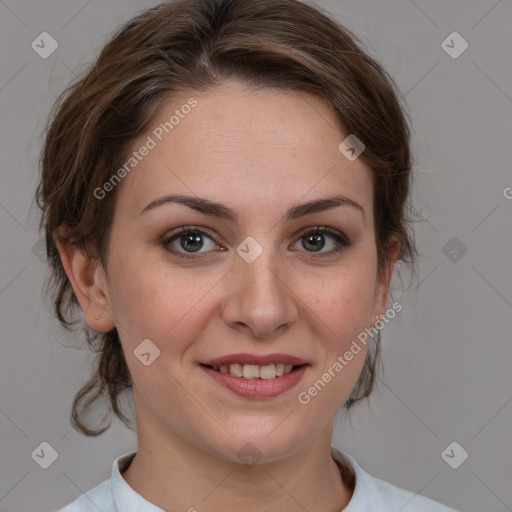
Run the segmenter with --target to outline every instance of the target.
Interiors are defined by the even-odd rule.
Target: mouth
[[[272,398],[282,394],[296,386],[308,371],[311,364],[306,360],[290,354],[278,353],[263,355],[259,354],[239,353],[219,357],[199,363],[199,367],[216,383],[236,394],[244,398],[259,399]]]
[[[262,365],[235,363],[223,365],[211,365],[200,363],[200,365],[216,372],[229,375],[240,378],[252,380],[255,379],[266,380],[280,378],[291,373],[310,365],[307,363],[297,365],[281,363]]]

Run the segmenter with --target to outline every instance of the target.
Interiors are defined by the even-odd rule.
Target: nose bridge
[[[262,298],[267,302],[284,298],[282,289],[284,286],[282,272],[283,274],[282,266],[278,262],[278,255],[272,254],[272,249],[268,248],[251,263],[245,261],[239,265],[240,269],[240,274],[239,278],[243,280],[243,287],[248,295],[254,300],[258,300]]]
[[[241,261],[237,262],[233,271],[228,293],[228,300],[223,310],[224,321],[232,326],[244,324],[251,329],[255,337],[265,337],[269,336],[282,325],[293,323],[297,316],[293,294],[288,283],[285,268],[285,264],[270,242],[270,236],[266,240],[265,244],[249,237],[237,246],[237,256]]]
[[[245,296],[253,302],[253,307],[260,308],[267,303],[269,307],[275,307],[277,302],[281,302],[286,299],[286,295],[284,283],[284,271],[281,259],[271,244],[268,237],[266,245],[250,240],[241,244],[237,250],[242,260],[239,264],[239,277],[242,281],[242,290]],[[246,259],[244,255],[241,251],[249,247],[249,254],[255,258]]]

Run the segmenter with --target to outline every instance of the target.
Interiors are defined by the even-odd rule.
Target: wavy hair
[[[41,226],[45,233],[47,256],[52,273],[46,290],[53,292],[55,313],[62,324],[70,329],[74,324],[85,330],[88,345],[98,355],[91,378],[78,392],[73,401],[71,419],[73,427],[88,436],[99,435],[110,426],[113,417],[99,425],[87,425],[86,417],[102,400],[127,427],[130,423],[120,404],[121,391],[131,388],[132,382],[116,328],[106,333],[93,332],[77,315],[79,305],[63,267],[55,241],[58,237],[69,240],[93,258],[105,262],[117,191],[113,190],[101,201],[92,192],[104,184],[123,163],[133,141],[145,132],[162,102],[182,91],[204,91],[221,85],[226,79],[234,79],[254,87],[301,91],[317,95],[329,104],[344,134],[355,134],[366,146],[359,158],[371,168],[374,186],[374,226],[379,272],[388,264],[386,249],[391,234],[400,240],[399,260],[414,263],[416,252],[413,237],[408,228],[407,203],[411,177],[410,127],[398,87],[382,66],[364,50],[361,41],[351,32],[315,6],[296,0],[182,0],[162,3],[139,13],[120,28],[103,47],[95,62],[70,85],[57,99],[47,124],[40,160],[41,175],[36,194],[37,202],[42,211]],[[373,384],[380,343],[371,344],[362,372],[346,406],[369,395]]]

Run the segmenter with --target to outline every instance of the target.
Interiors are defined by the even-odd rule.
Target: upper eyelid
[[[181,233],[192,232],[199,232],[207,235],[212,239],[216,237],[216,236],[209,228],[196,226],[190,225],[192,226],[182,226],[166,231],[162,237],[162,240],[165,241],[180,235]]]

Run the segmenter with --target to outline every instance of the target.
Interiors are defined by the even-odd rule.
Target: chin
[[[273,430],[266,428],[259,433],[254,431],[254,424],[249,428],[236,431],[230,430],[232,437],[225,431],[221,439],[210,440],[209,446],[209,450],[217,456],[229,461],[240,463],[249,466],[275,461],[286,457],[295,451],[300,443],[296,437],[297,433],[293,433],[282,429],[282,425],[276,428],[279,423],[273,426]]]

